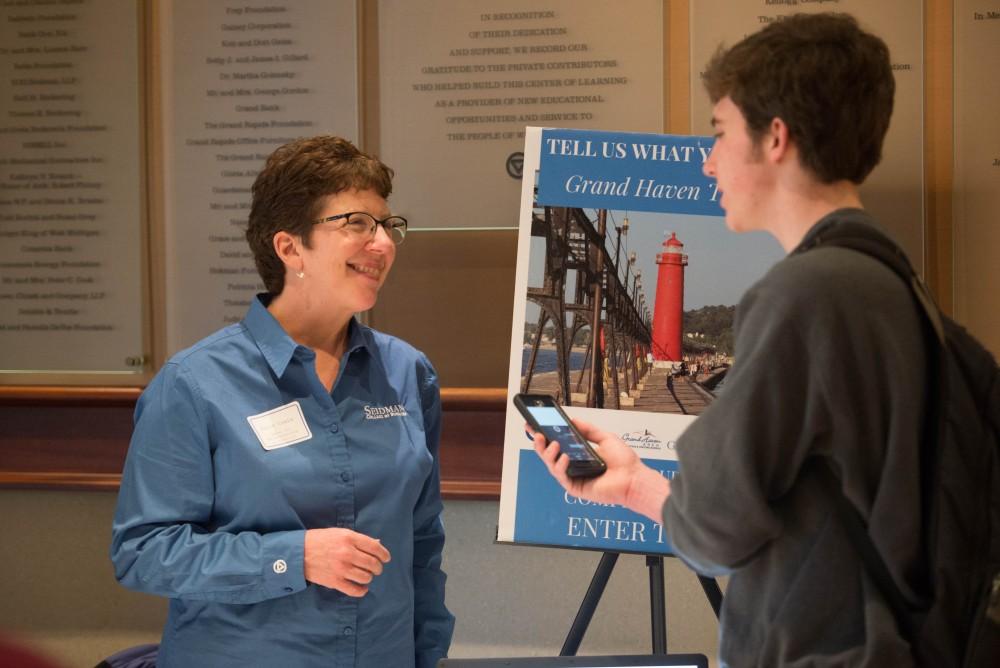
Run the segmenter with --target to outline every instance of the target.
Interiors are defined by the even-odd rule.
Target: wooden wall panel
[[[132,429],[132,416],[140,388],[115,388],[101,392],[85,388],[0,387],[0,487],[109,490],[117,489]],[[444,410],[441,451],[442,488],[446,498],[467,499],[494,499],[499,497],[499,489],[506,394],[505,390],[449,389],[441,393]]]

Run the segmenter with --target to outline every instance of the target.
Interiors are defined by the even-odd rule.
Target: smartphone
[[[547,442],[556,441],[560,444],[561,452],[569,458],[568,477],[584,478],[595,477],[605,472],[606,466],[604,462],[596,453],[588,442],[572,424],[569,418],[551,395],[545,394],[519,394],[514,395],[513,403],[536,432],[541,432],[545,437]]]

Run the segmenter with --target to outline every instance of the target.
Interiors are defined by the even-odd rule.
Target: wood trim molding
[[[955,226],[953,218],[954,168],[954,3],[950,0],[929,0],[925,4],[925,35],[924,58],[925,63],[924,102],[925,107],[924,128],[925,161],[924,176],[926,203],[924,246],[925,278],[942,312],[955,316]]]
[[[77,473],[53,471],[41,472],[19,471],[0,471],[0,489],[37,489],[61,491],[117,491],[120,485],[121,478],[120,474]],[[500,493],[500,481],[465,480],[455,479],[441,481],[442,495],[446,500],[498,500]]]
[[[11,471],[0,471],[0,488],[33,489],[99,491],[117,491],[120,485],[121,474],[76,473],[55,471],[41,472]]]
[[[503,388],[441,388],[442,409],[446,411],[467,411],[490,410],[504,411],[507,399],[507,390]]]
[[[97,387],[0,385],[0,419],[7,428],[0,435],[0,489],[28,489],[114,491],[119,487],[121,469],[131,431],[132,412],[143,387]],[[476,500],[496,500],[499,495],[507,391],[503,388],[442,388],[443,428],[441,450],[442,472],[442,493],[445,499]]]
[[[134,405],[144,388],[138,387],[86,386],[0,385],[0,405],[29,405],[42,406],[46,405],[61,406],[73,405],[78,406],[91,406],[95,405],[118,406]]]
[[[142,387],[88,386],[0,385],[0,405],[17,405],[21,404],[40,405],[52,404],[57,405],[126,405],[135,403],[142,391]],[[482,410],[503,410],[507,400],[507,390],[503,388],[441,388],[441,394],[443,410],[463,411]]]
[[[478,481],[444,480],[441,485],[442,491],[442,497],[446,500],[498,500],[500,495],[500,481]]]

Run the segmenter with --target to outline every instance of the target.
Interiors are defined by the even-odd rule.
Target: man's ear
[[[765,152],[771,161],[775,163],[780,162],[786,158],[789,152],[790,144],[790,138],[788,126],[780,117],[774,117],[770,123]]]
[[[273,247],[275,252],[278,257],[289,270],[293,272],[299,272],[303,271],[303,257],[301,251],[301,239],[297,236],[293,235],[286,231],[282,230],[275,233],[272,240]]]

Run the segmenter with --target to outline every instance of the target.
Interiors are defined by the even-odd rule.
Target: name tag
[[[257,415],[246,417],[249,423],[262,446],[266,451],[285,447],[313,438],[311,432],[304,418],[299,402],[295,401],[290,403]]]

